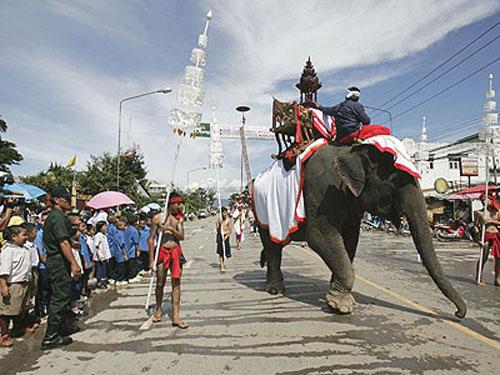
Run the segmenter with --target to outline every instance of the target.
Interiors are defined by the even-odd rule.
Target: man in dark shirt
[[[47,330],[41,346],[42,350],[49,349],[70,344],[72,340],[69,335],[78,331],[78,327],[72,326],[68,323],[68,306],[70,301],[71,283],[71,278],[78,280],[81,275],[81,270],[73,255],[69,241],[72,229],[69,221],[66,217],[64,213],[70,209],[71,194],[65,189],[59,186],[51,192],[53,206],[44,225],[43,238],[43,243],[47,251],[47,259],[46,263],[51,287],[51,292]]]
[[[337,105],[332,107],[325,107],[314,102],[314,107],[329,115],[333,115],[335,119],[335,123],[337,135],[337,140],[342,143],[342,139],[354,132],[359,131],[362,125],[367,125],[370,123],[370,119],[367,115],[362,104],[359,103],[360,89],[354,86],[348,88],[346,96],[344,101]]]

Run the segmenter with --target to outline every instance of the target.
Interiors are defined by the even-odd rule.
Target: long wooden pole
[[[164,202],[164,206],[162,216],[163,223],[168,217],[168,204],[170,197],[174,184],[175,175],[177,164],[179,158],[182,141],[184,137],[184,134],[182,134],[177,145],[174,159],[174,163],[171,177],[170,182],[167,188],[167,192],[166,197]],[[150,279],[149,287],[145,307],[146,312],[148,311],[150,303],[150,297],[152,292],[154,280],[155,279],[156,267],[159,255],[163,233],[162,229],[158,235],[158,237],[155,249],[155,258],[154,265],[155,269],[152,270],[153,272]]]
[[[485,165],[486,163],[485,184],[485,198],[483,219],[481,239],[480,254],[479,263],[478,261],[477,279],[476,281],[478,286],[480,284],[481,280],[483,264],[483,259],[485,248],[488,244],[485,244],[485,232],[486,224],[485,224],[487,212],[489,201],[488,195],[489,181],[489,167],[490,143],[489,136],[487,136],[486,143],[486,158]]]

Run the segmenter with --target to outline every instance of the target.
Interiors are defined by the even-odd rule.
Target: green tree
[[[56,163],[51,163],[47,171],[43,171],[35,175],[23,177],[20,179],[25,183],[31,184],[41,188],[48,192],[52,190],[56,187],[61,186],[66,188],[71,191],[74,173],[73,171]],[[77,181],[81,172],[77,172]]]
[[[106,153],[99,156],[92,156],[87,165],[87,169],[83,171],[79,179],[79,191],[85,194],[94,195],[100,192],[110,190],[116,190],[117,156]],[[145,204],[152,201],[140,194],[141,186],[146,189],[150,183],[146,180],[147,172],[144,161],[144,157],[137,149],[133,148],[120,155],[120,190],[132,199],[139,205]]]
[[[202,209],[207,209],[211,205],[215,198],[216,192],[212,189],[196,188],[198,189],[188,189],[184,191],[179,191],[180,194],[183,195],[184,204],[186,212],[198,213]]]
[[[10,172],[9,166],[12,165],[19,164],[19,162],[23,160],[23,156],[16,150],[16,145],[9,141],[2,139],[1,133],[6,133],[8,127],[6,121],[0,118],[0,170],[3,171]]]

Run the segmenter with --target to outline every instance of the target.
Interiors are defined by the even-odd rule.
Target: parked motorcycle
[[[371,220],[367,220],[363,219],[361,225],[361,229],[365,231],[368,231],[373,229],[378,230],[385,230],[384,227],[384,221],[381,219],[377,217],[373,216]]]
[[[457,220],[448,224],[438,224],[440,223],[434,225],[434,231],[436,238],[440,241],[467,240],[473,240],[471,233],[471,229],[473,228],[473,224],[467,224],[461,220]]]

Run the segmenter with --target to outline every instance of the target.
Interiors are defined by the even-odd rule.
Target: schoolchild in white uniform
[[[1,333],[0,346],[5,347],[13,346],[13,341],[9,333],[9,325],[11,320],[13,320],[14,326],[14,331],[23,331],[26,333],[31,333],[35,330],[25,326],[25,317],[30,296],[30,283],[32,272],[31,252],[24,246],[27,240],[27,234],[26,229],[21,226],[16,225],[5,228],[4,237],[8,242],[0,252],[0,329]]]
[[[98,281],[97,287],[102,289],[106,289],[108,284],[108,270],[109,272],[108,263],[111,256],[111,252],[109,247],[109,243],[106,235],[107,231],[107,224],[105,221],[101,221],[96,224],[96,234],[94,238],[95,249],[96,249],[94,260],[95,260],[95,275]]]
[[[38,272],[38,268],[40,261],[40,259],[36,245],[34,242],[37,233],[35,225],[31,224],[24,224],[27,234],[27,240],[24,246],[30,251],[31,259],[32,271],[32,275],[30,289],[30,298],[37,296],[39,274]]]

